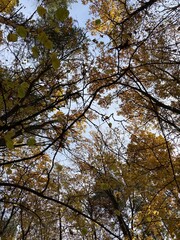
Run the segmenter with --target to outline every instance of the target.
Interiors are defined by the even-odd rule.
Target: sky
[[[80,27],[85,27],[86,21],[88,20],[89,16],[89,10],[87,5],[83,5],[80,0],[77,1],[79,2],[71,4],[70,9],[69,7],[70,14],[73,18],[73,19],[78,21]],[[22,10],[25,15],[30,16],[37,8],[37,7],[39,4],[37,0],[29,0],[31,1],[25,0],[20,0],[20,4],[21,4],[25,7]]]
[[[87,19],[88,21],[89,15],[89,9],[87,5],[83,5],[79,0],[78,3],[76,3],[72,4],[69,10],[70,10],[70,13],[73,18],[74,19],[78,21],[80,26],[83,27],[85,26]]]

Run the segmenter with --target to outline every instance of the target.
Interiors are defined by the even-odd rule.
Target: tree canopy
[[[179,224],[180,166],[179,143],[180,124],[179,36],[179,5],[176,0],[133,0],[82,0],[82,4],[89,6],[90,15],[87,25],[81,28],[71,16],[71,9],[76,1],[37,1],[37,10],[27,16],[20,1],[6,0],[0,2],[0,172],[0,238],[4,240],[19,239],[41,239],[45,240],[60,239],[95,240],[126,239],[130,240],[147,239],[180,239]]]

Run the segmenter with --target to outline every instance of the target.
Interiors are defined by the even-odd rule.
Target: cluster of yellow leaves
[[[10,181],[14,182],[18,182],[23,186],[27,186],[31,188],[35,188],[41,190],[42,190],[45,185],[47,181],[47,172],[50,166],[50,157],[46,154],[42,154],[42,156],[34,158],[32,161],[30,161],[23,165],[19,165],[17,169],[16,165],[10,164],[12,165],[7,165],[6,169],[6,173],[10,169],[11,169],[11,173],[10,175],[10,171],[8,175]],[[18,157],[23,157],[23,153],[25,157],[25,153],[19,148],[20,149],[16,149],[13,151],[9,152],[9,157],[11,157],[11,153],[16,155]],[[28,154],[35,154],[39,152],[39,151],[38,147],[34,148],[31,148],[31,153]],[[27,151],[28,153],[28,148]]]
[[[0,3],[0,13],[3,13],[10,14],[15,6],[18,5],[18,0],[1,0]],[[3,42],[3,32],[0,28],[0,44],[4,43]]]
[[[91,0],[87,1],[83,1],[84,4],[90,3],[90,7],[92,14],[99,17],[100,18],[94,18],[93,21],[89,22],[88,24],[93,33],[95,33],[99,32],[107,34],[107,33],[111,32],[116,23],[120,23],[123,20],[126,13],[125,12],[125,2],[124,0],[120,1],[116,1],[112,0],[108,1],[99,0],[101,1],[94,0]]]
[[[154,168],[164,166],[162,167],[168,166],[169,158],[168,152],[166,150],[167,148],[166,143],[162,136],[155,136],[155,134],[149,132],[141,131],[140,131],[136,134],[138,135],[134,134],[131,137],[131,142],[128,147],[128,153],[131,160],[131,161],[136,162],[140,162],[145,167],[149,168],[154,167]]]
[[[18,0],[1,0],[0,5],[0,12],[10,13],[14,7],[18,4]]]
[[[133,211],[132,220],[130,215],[129,218],[133,223],[133,235],[136,235],[136,230],[138,233],[138,237],[133,239],[144,239],[145,234],[150,235],[145,239],[151,239],[150,236],[155,235],[158,239],[162,237],[161,233],[164,232],[171,237],[178,236],[178,232],[176,228],[172,223],[178,221],[177,212],[173,209],[177,209],[178,197],[173,174],[170,164],[169,154],[167,148],[167,143],[170,151],[174,151],[172,147],[160,134],[159,136],[151,132],[141,131],[140,130],[131,136],[131,141],[128,146],[127,151],[127,160],[118,159],[111,149],[115,143],[112,143],[106,148],[108,141],[105,136],[102,140],[100,135],[93,133],[93,142],[87,140],[82,142],[77,150],[79,158],[75,159],[82,173],[82,177],[91,178],[92,187],[90,191],[94,191],[95,197],[92,199],[93,205],[111,212],[113,212],[113,217],[123,216],[124,209],[128,208],[130,212]],[[112,193],[114,196],[114,200],[119,207],[119,209],[114,208],[110,197],[110,200],[107,193]],[[173,162],[176,174],[179,172],[178,159],[174,157]],[[167,229],[164,228],[164,224],[167,226],[169,233],[167,233]],[[108,139],[112,139],[113,138],[110,133]],[[85,151],[83,156],[82,148]],[[128,206],[129,201],[132,203]]]

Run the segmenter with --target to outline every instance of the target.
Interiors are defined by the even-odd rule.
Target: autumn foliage
[[[179,135],[180,129],[180,111],[179,98],[180,94],[179,77],[179,14],[179,6],[177,1],[155,0],[142,1],[114,0],[82,0],[82,4],[86,4],[90,11],[89,19],[84,30],[71,16],[70,9],[74,1],[37,1],[37,9],[28,17],[19,2],[3,0],[0,4],[0,175],[0,238],[4,240],[19,239],[41,239],[45,240],[60,239],[95,240],[126,239],[130,240],[147,239],[180,239],[179,211],[180,177]]]

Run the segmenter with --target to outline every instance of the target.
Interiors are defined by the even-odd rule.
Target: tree
[[[1,125],[0,129],[1,133],[0,143],[2,149],[7,148],[11,149],[21,148],[26,146],[31,148],[32,145],[40,146],[39,154],[46,150],[56,142],[58,148],[63,144],[66,133],[70,125],[74,125],[74,114],[77,122],[78,109],[69,109],[68,114],[64,114],[63,110],[67,105],[67,110],[71,102],[75,102],[79,95],[78,81],[73,73],[78,75],[78,69],[81,63],[81,59],[74,62],[74,58],[80,58],[83,54],[82,46],[83,46],[85,39],[84,33],[79,29],[73,25],[73,21],[68,15],[68,11],[63,8],[59,9],[66,14],[59,20],[59,14],[55,13],[56,19],[52,23],[52,19],[44,16],[47,10],[40,5],[37,10],[42,19],[34,26],[34,21],[30,19],[26,20],[14,13],[14,18],[2,16],[0,21],[8,28],[7,41],[4,37],[3,43],[11,53],[11,66],[2,65],[1,70],[1,97],[0,101],[1,113]]]
[[[68,7],[73,1],[42,1],[35,12],[27,19],[15,1],[3,1],[4,6],[0,6],[1,15],[0,46],[1,59],[0,78],[0,185],[1,219],[1,235],[6,238],[7,232],[19,239],[131,239],[179,239],[177,211],[179,202],[179,156],[178,152],[179,120],[178,35],[178,5],[176,1],[157,0],[141,1],[108,1],[84,0],[83,4],[89,4],[93,19],[88,21],[86,30],[95,35],[93,40],[88,39],[84,30],[80,29],[70,15]],[[95,130],[91,136],[88,126]],[[66,160],[66,165],[61,163]]]
[[[111,230],[115,234],[120,233],[116,238],[120,239],[178,239],[179,235],[179,230],[177,229],[178,215],[177,211],[179,203],[177,187],[174,181],[174,173],[172,172],[168,157],[168,153],[165,142],[162,136],[158,136],[148,132],[141,132],[139,136],[131,135],[131,141],[128,145],[126,154],[123,151],[123,147],[118,144],[122,141],[120,132],[116,130],[116,132],[112,131],[102,135],[93,132],[93,138],[91,141],[87,139],[81,142],[75,152],[74,160],[79,167],[82,178],[91,179],[90,182],[83,180],[81,190],[74,196],[80,196],[77,202],[81,201],[83,206],[85,206],[84,211],[90,211],[92,215]],[[176,174],[177,176],[179,169],[178,164],[178,158],[174,156],[173,161],[177,171]],[[103,236],[101,231],[101,235],[91,239],[99,239]],[[84,194],[83,200],[82,190]],[[92,227],[88,226],[88,229]]]
[[[110,40],[108,48],[101,47],[101,55],[97,58],[96,65],[92,70],[91,78],[94,78],[94,86],[101,85],[105,87],[107,83],[100,80],[107,79],[110,85],[118,91],[118,96],[121,100],[123,106],[119,112],[131,120],[147,121],[151,122],[156,119],[162,127],[167,129],[169,127],[179,130],[178,123],[177,125],[179,112],[178,105],[178,90],[179,83],[176,77],[178,74],[178,62],[176,57],[178,52],[177,32],[177,17],[176,12],[178,7],[173,0],[161,9],[162,5],[161,2],[151,0],[140,5],[140,1],[136,1],[133,6],[127,1],[98,1],[84,1],[85,3],[90,2],[91,11],[100,18],[89,22],[89,27],[93,32],[97,32],[104,36],[108,36]],[[95,81],[95,78],[99,72],[99,81]],[[168,98],[172,99],[168,101],[163,101]],[[174,118],[170,120],[172,113]],[[162,16],[163,12],[167,13]]]
[[[174,1],[169,2],[152,0],[148,1],[136,1],[132,3],[128,1],[99,1],[91,0],[82,2],[86,3],[90,3],[91,12],[96,17],[89,22],[89,29],[94,33],[99,33],[101,37],[108,36],[109,40],[106,48],[100,41],[95,41],[95,45],[99,46],[100,52],[99,56],[90,72],[91,92],[99,89],[101,94],[97,94],[96,98],[100,106],[106,108],[110,106],[115,98],[118,101],[119,109],[116,114],[121,116],[121,122],[126,131],[138,135],[140,130],[149,130],[159,132],[165,140],[168,151],[171,168],[174,173],[174,179],[179,192],[179,185],[178,180],[175,174],[175,167],[172,159],[169,142],[173,142],[178,138],[179,132],[179,100],[178,59],[177,60],[178,47],[177,33],[178,25],[177,13],[179,5]]]
[[[76,105],[77,99],[80,98],[81,86],[78,86],[81,79],[81,64],[85,55],[85,48],[87,40],[83,31],[76,26],[69,14],[66,5],[53,7],[49,10],[48,5],[41,5],[37,7],[36,23],[34,18],[35,12],[28,19],[19,12],[20,10],[15,8],[8,11],[8,13],[2,9],[0,19],[2,25],[1,54],[5,54],[6,48],[9,53],[9,59],[1,58],[2,63],[0,71],[1,78],[0,89],[1,93],[0,100],[0,132],[1,176],[1,200],[7,220],[2,234],[6,234],[6,230],[13,220],[10,213],[14,214],[21,231],[19,238],[24,239],[36,236],[38,238],[42,228],[41,223],[42,215],[37,213],[38,211],[34,205],[45,204],[46,207],[48,201],[42,201],[29,192],[28,197],[24,191],[27,188],[33,189],[42,195],[49,188],[51,173],[54,167],[55,159],[57,153],[70,143],[72,137],[76,138],[80,132],[81,126],[80,120],[83,114]],[[47,150],[51,148],[52,152],[53,160],[49,162]],[[44,216],[48,217],[48,210]],[[34,224],[38,221],[40,221],[39,225]],[[28,218],[29,213],[33,218]],[[24,190],[18,188],[23,186]],[[47,12],[51,10],[51,15]],[[74,103],[73,107],[70,106]]]

